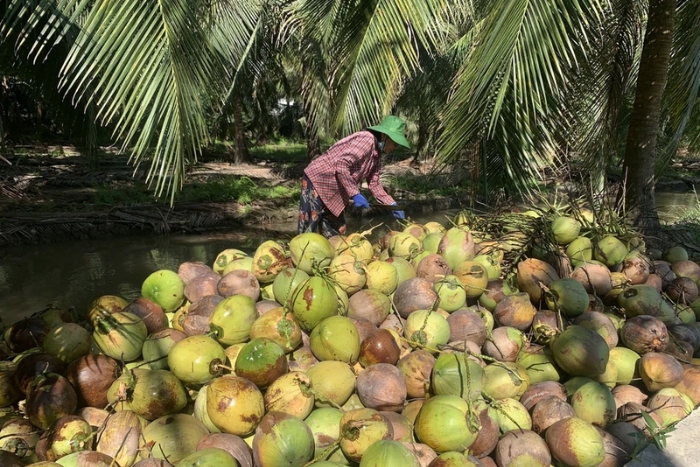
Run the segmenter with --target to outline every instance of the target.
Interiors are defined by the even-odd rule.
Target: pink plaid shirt
[[[367,179],[369,190],[377,201],[385,205],[394,203],[394,199],[388,195],[379,180],[380,170],[380,154],[375,137],[371,132],[364,130],[350,135],[339,141],[308,165],[304,172],[312,183],[323,203],[334,216],[339,216],[343,211],[351,198],[360,192],[358,186]]]

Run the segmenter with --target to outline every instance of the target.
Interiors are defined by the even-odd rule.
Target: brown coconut
[[[450,341],[470,341],[476,343],[480,348],[486,340],[487,334],[485,324],[479,315],[471,309],[463,308],[452,313],[447,317],[447,321],[450,327]]]
[[[693,280],[687,277],[678,277],[669,284],[666,290],[668,297],[674,302],[688,305],[698,298],[698,286]]]
[[[603,461],[595,467],[622,467],[630,461],[632,451],[629,451],[626,444],[621,440],[612,434],[596,426],[597,430],[602,437],[605,448],[605,456]]]
[[[487,406],[483,406],[478,412],[480,428],[477,437],[474,442],[470,445],[469,450],[473,455],[480,458],[489,455],[495,448],[499,440],[499,427],[497,421],[490,414]]]
[[[185,297],[191,302],[195,302],[203,297],[210,295],[214,295],[218,293],[218,289],[217,287],[221,278],[222,277],[212,271],[193,277],[185,286],[184,293]]]
[[[396,366],[384,363],[380,363],[370,366],[361,371],[358,376],[356,382],[356,387],[357,393],[362,403],[365,407],[383,411],[392,411],[397,412],[401,411],[406,402],[407,394],[407,386],[402,373]]]
[[[620,331],[620,338],[624,345],[639,354],[642,355],[648,352],[659,352],[664,350],[668,344],[669,340],[668,330],[663,322],[653,316],[645,315],[640,315],[626,320],[624,325]]]
[[[533,258],[529,258],[519,263],[517,267],[517,281],[519,290],[526,293],[530,296],[532,303],[538,304],[543,297],[542,285],[547,286],[560,278],[554,268],[549,264],[544,261]]]
[[[527,330],[531,326],[537,310],[533,305],[528,294],[523,292],[519,292],[508,296],[499,302],[493,312],[493,317],[499,326],[510,326],[523,331]]]
[[[494,457],[498,466],[519,465],[518,458],[522,463],[524,458],[528,460],[522,465],[547,467],[551,464],[552,460],[549,448],[541,436],[534,432],[529,430],[515,430],[507,433],[502,436],[497,445],[494,453]]]
[[[532,324],[532,329],[535,341],[541,344],[546,344],[552,340],[557,335],[566,329],[567,323],[560,319],[560,316],[557,312],[549,310],[538,310],[534,317]]]
[[[617,409],[629,402],[632,402],[643,405],[649,397],[642,390],[635,386],[622,384],[624,385],[619,385],[612,389],[612,393],[615,400]]]
[[[621,265],[620,272],[622,272],[629,281],[630,285],[643,284],[647,281],[650,274],[651,266],[652,265],[651,260],[640,254],[630,256],[625,259]]]
[[[575,416],[575,411],[571,405],[557,396],[547,396],[535,404],[531,411],[532,421],[532,429],[537,433],[542,433],[553,424],[561,420]]]
[[[644,284],[647,285],[654,287],[658,292],[662,292],[663,290],[663,281],[659,275],[652,273],[653,274],[649,274],[648,278]]]
[[[671,268],[677,277],[684,277],[689,278],[694,281],[700,280],[700,266],[695,262],[691,260],[680,260],[672,263]]]
[[[567,390],[561,383],[553,381],[546,381],[532,384],[520,397],[520,401],[529,412],[539,401],[549,397],[556,397],[563,401],[567,401]]]
[[[229,297],[235,295],[244,295],[250,297],[255,302],[260,296],[260,286],[258,280],[252,272],[238,269],[230,272],[221,277],[218,286],[218,293],[224,297]]]
[[[660,277],[662,281],[662,286],[665,290],[671,282],[676,278],[676,275],[671,268],[671,263],[665,261],[659,260],[655,260],[653,266],[653,272]]]
[[[431,309],[438,299],[438,295],[433,289],[433,284],[425,279],[417,277],[407,280],[398,286],[394,294],[393,302],[396,310],[402,318],[406,319],[411,312],[422,309]]]
[[[212,268],[205,264],[201,262],[184,262],[179,265],[177,273],[186,285],[193,279],[201,275],[206,274],[213,272]]]
[[[416,267],[416,277],[422,278],[433,284],[439,280],[452,273],[452,270],[443,257],[438,254],[429,254],[420,261]]]
[[[673,357],[665,353],[649,352],[644,354],[638,362],[640,376],[646,388],[651,392],[655,392],[663,388],[674,387],[682,381],[684,374],[684,370],[681,364]]]
[[[240,467],[253,467],[252,450],[244,440],[238,436],[227,433],[211,433],[201,438],[197,446],[197,450],[212,448],[218,448],[229,452],[237,461]]]
[[[588,263],[575,268],[570,277],[576,280],[582,284],[587,292],[593,294],[600,296],[607,295],[611,291],[613,286],[611,272],[605,265],[594,263]]]
[[[353,294],[349,299],[348,317],[363,319],[368,321],[378,327],[391,313],[391,301],[385,294],[378,290],[374,289],[362,289]]]
[[[518,330],[508,327],[500,327],[493,330],[491,339],[486,341],[483,346],[483,350],[484,354],[501,362],[515,362],[520,352],[524,345],[524,335]]]
[[[432,372],[436,359],[430,352],[420,349],[412,352],[402,357],[396,365],[401,372],[406,383],[407,397],[412,399],[419,398],[423,398],[428,396],[431,383],[431,378]]]
[[[125,307],[122,311],[131,313],[141,318],[146,327],[148,334],[160,331],[168,327],[168,319],[162,308],[157,304],[141,296]]]
[[[643,412],[648,414],[656,422],[657,426],[662,426],[663,422],[660,416],[654,412],[650,412],[648,408],[640,404],[633,402],[626,403],[618,409],[618,420],[624,422],[630,423],[642,432],[649,438],[651,435],[649,428],[642,414]]]

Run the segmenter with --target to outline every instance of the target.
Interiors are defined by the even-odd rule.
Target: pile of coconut
[[[634,232],[614,232],[581,215],[516,215],[523,228],[504,226],[487,232],[474,216],[464,212],[445,225],[408,223],[373,241],[361,232],[327,239],[315,233],[300,234],[287,243],[267,240],[253,251],[226,249],[209,264],[185,261],[177,271],[157,270],[144,279],[140,297],[129,301],[115,294],[98,297],[80,316],[55,308],[16,322],[4,331],[0,378],[0,466],[153,466],[282,467],[358,465],[362,467],[465,466],[621,466],[650,441],[658,442],[700,402],[700,367],[695,365],[700,345],[698,285],[700,268],[681,246],[662,252],[649,249]]]

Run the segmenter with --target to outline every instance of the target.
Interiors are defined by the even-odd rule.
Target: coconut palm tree
[[[500,185],[518,191],[530,191],[545,170],[565,165],[570,155],[578,155],[592,174],[592,184],[600,189],[613,159],[624,160],[627,188],[627,205],[645,214],[641,227],[653,231],[659,222],[653,202],[655,160],[659,150],[655,134],[663,123],[673,125],[670,155],[687,130],[689,122],[698,122],[697,98],[700,54],[699,1],[651,0],[647,3],[634,0],[599,1],[595,0],[502,0],[493,2],[474,2],[478,18],[475,44],[456,77],[452,98],[443,113],[443,136],[441,140],[441,157],[446,161],[456,160],[472,140],[486,140],[487,151],[504,176]],[[664,93],[668,71],[670,88]],[[676,29],[672,12],[678,16]]]

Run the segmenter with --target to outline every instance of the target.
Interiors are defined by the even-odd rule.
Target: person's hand
[[[370,208],[369,202],[367,200],[362,194],[358,193],[352,197],[353,202],[355,206],[356,207],[360,209],[366,209]]]
[[[402,210],[396,210],[392,212],[394,218],[402,220],[405,219],[405,212]],[[394,205],[398,205],[395,202],[391,204]]]

